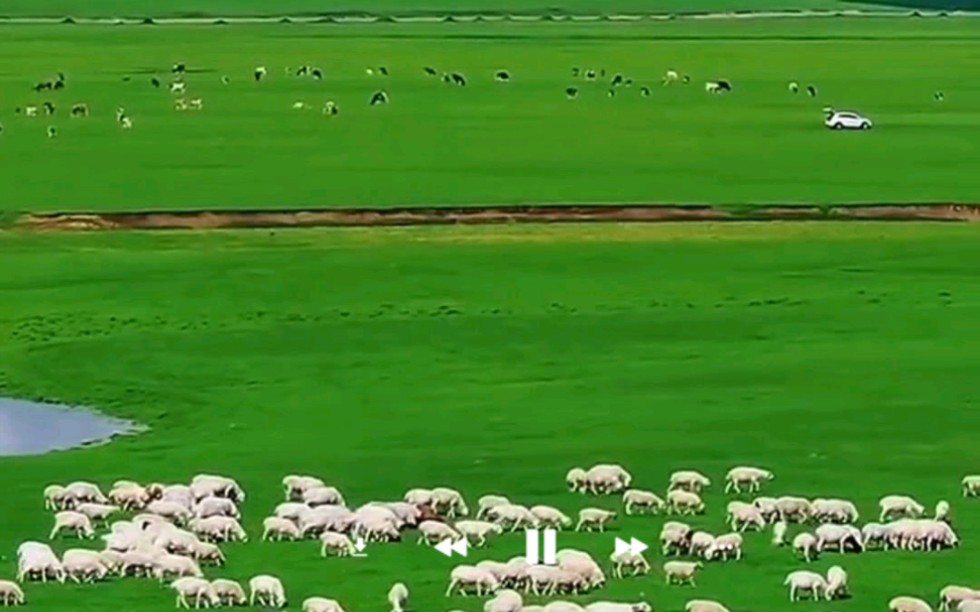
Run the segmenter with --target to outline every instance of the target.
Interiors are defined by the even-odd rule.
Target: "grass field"
[[[237,476],[249,493],[244,522],[253,534],[280,497],[279,480],[286,472],[315,472],[342,489],[353,503],[399,497],[408,487],[447,484],[471,498],[494,491],[527,503],[551,503],[570,512],[589,504],[618,508],[618,500],[587,500],[563,491],[563,475],[570,466],[609,460],[629,466],[640,486],[662,491],[671,469],[701,468],[717,480],[733,463],[761,464],[777,472],[770,493],[851,497],[869,519],[880,495],[907,491],[931,506],[940,498],[951,499],[963,548],[943,553],[876,553],[819,560],[818,569],[840,561],[850,572],[855,599],[832,604],[796,604],[800,610],[881,611],[893,595],[910,594],[932,600],[947,583],[975,583],[980,556],[980,504],[959,498],[958,480],[977,469],[975,376],[980,335],[980,284],[975,273],[977,227],[832,223],[474,229],[444,229],[69,235],[0,234],[4,263],[0,309],[2,394],[96,406],[150,425],[153,432],[97,449],[0,461],[0,578],[13,574],[16,542],[44,536],[51,525],[39,498],[45,483],[81,478],[107,484],[116,479],[181,481],[202,470]],[[415,611],[482,610],[482,602],[441,598],[452,561],[410,543],[370,548],[368,559],[320,560],[314,543],[229,545],[229,565],[218,573],[242,579],[263,571],[281,575],[294,605],[313,593],[338,597],[351,612],[382,612],[386,588],[397,579],[409,582]],[[678,611],[689,597],[718,598],[737,611],[785,611],[784,573],[799,566],[788,551],[769,548],[766,535],[751,535],[744,562],[706,567],[697,589],[665,588],[661,576],[618,582],[588,599],[649,599],[659,611]],[[158,584],[128,581],[95,586],[27,586],[31,610],[166,610],[174,604]],[[631,518],[605,536],[560,535],[559,547],[583,547],[605,559],[617,535],[654,542],[663,518]],[[510,535],[470,559],[521,555],[524,539]],[[709,513],[694,524],[721,531],[724,499],[716,487],[707,498]]]
[[[530,202],[615,202],[732,203],[976,201],[980,183],[973,161],[980,155],[980,84],[963,76],[980,72],[976,45],[980,19],[929,20],[868,18],[617,24],[468,24],[341,26],[118,27],[8,26],[0,37],[2,109],[0,210],[18,211],[500,204]],[[175,61],[189,62],[188,96],[204,100],[202,112],[175,112],[171,94],[148,85],[152,74],[164,76]],[[823,129],[821,108],[828,105],[867,113],[877,124],[870,134],[842,134]],[[607,85],[572,78],[573,66],[601,68],[633,78],[636,83],[609,99]],[[31,85],[62,70],[69,76],[66,91],[35,95]],[[449,86],[422,73],[426,65],[467,75],[466,88]],[[28,118],[13,111],[49,100],[57,104],[55,117]],[[286,75],[285,69],[307,63],[323,68],[323,82]],[[736,89],[729,97],[705,94],[705,80],[728,78]],[[690,86],[660,87],[660,78],[670,68],[692,75]],[[816,100],[786,91],[790,80],[818,85]],[[82,121],[64,116],[75,102],[88,102],[93,116]],[[119,105],[134,119],[133,130],[120,131],[113,118]],[[388,106],[369,108],[368,97],[383,87],[392,97]],[[382,64],[391,69],[389,79],[366,76],[365,68]],[[337,118],[324,117],[319,110],[329,98],[341,106]],[[270,68],[268,81],[256,85],[250,76],[258,64]],[[511,84],[494,83],[493,73],[504,67],[513,74]],[[568,86],[580,88],[578,100],[565,99]],[[313,106],[308,112],[291,109],[296,100]],[[45,137],[49,124],[60,129],[57,139]],[[937,89],[947,94],[943,104],[932,100]],[[650,98],[639,95],[644,84],[653,88]]]

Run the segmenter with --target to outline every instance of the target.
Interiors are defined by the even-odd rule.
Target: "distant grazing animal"
[[[573,77],[579,77],[581,72],[579,67],[573,67],[572,69],[572,73]]]
[[[686,85],[690,83],[692,81],[691,80],[690,76],[685,74],[682,78],[682,83]]]
[[[40,82],[35,85],[34,88],[35,91],[38,92],[45,90],[53,90],[53,83],[49,81],[44,82]]]
[[[28,117],[36,117],[37,115],[37,107],[32,105],[33,106],[29,106],[25,107],[25,115]]]
[[[61,80],[58,80],[54,82],[53,87],[54,90],[60,90],[64,88],[65,86],[65,81]]]
[[[182,82],[173,82],[170,87],[170,92],[177,94],[182,94],[186,92],[186,84]]]
[[[226,76],[222,76],[221,80],[222,84],[224,84],[226,85],[230,83],[230,79],[229,77],[225,75]]]
[[[434,68],[430,67],[425,67],[424,70],[425,74],[429,76],[436,76],[437,72]]]
[[[566,88],[565,92],[568,99],[574,99],[578,94],[578,90],[579,89],[570,87],[571,88]]]
[[[195,110],[199,110],[203,109],[203,102],[201,98],[196,98],[189,101],[189,108]]]
[[[72,106],[71,115],[73,117],[85,117],[89,115],[89,110],[86,104],[82,103],[79,103]]]
[[[611,84],[613,87],[617,86],[623,83],[624,79],[624,77],[620,74],[616,74],[613,79],[612,78]]]
[[[48,138],[55,138],[57,135],[57,129],[53,126],[49,126],[47,129],[47,134]]]
[[[807,92],[810,97],[816,97],[817,95],[817,91],[816,87],[812,85],[808,85],[806,89],[807,89]]]
[[[339,114],[339,109],[336,104],[332,101],[327,101],[324,106],[323,110],[323,114],[333,116]]]
[[[186,100],[183,98],[176,99],[174,104],[175,110],[182,111],[187,110],[188,106]],[[121,119],[122,113],[117,113],[117,119]]]
[[[943,101],[944,99],[944,93],[941,91],[936,91],[934,94],[934,100],[937,101]]]
[[[641,88],[641,96],[646,97],[650,96],[651,91],[650,91],[649,87],[645,86]]]
[[[307,106],[304,102],[300,101],[296,101],[292,106],[293,109],[301,110],[307,108]]]
[[[123,107],[119,107],[116,112],[116,120],[120,122],[122,118],[126,116],[126,112],[124,108]]]
[[[177,63],[173,65],[171,73],[176,74],[182,74],[186,72],[186,65],[183,63]]]
[[[616,93],[615,89],[609,89],[608,91],[608,95],[610,98],[615,97]]]
[[[665,74],[663,78],[662,83],[665,85],[678,81],[679,77],[678,73],[674,70],[668,70]]]
[[[4,127],[2,123],[0,123],[0,135],[2,135],[4,131]]]
[[[373,76],[374,72],[374,71],[372,68],[368,67],[365,71],[368,76]]]
[[[124,83],[125,82],[129,82],[131,81],[131,77],[128,75],[124,75],[122,79]]]
[[[451,83],[453,81],[448,73],[444,73],[442,77],[443,82],[447,83]]]
[[[606,75],[606,71],[603,67],[603,69],[600,69],[600,77],[603,77],[603,79]]]
[[[466,86],[466,79],[462,74],[458,73],[453,73],[450,75],[453,83],[462,86]]]
[[[374,93],[370,100],[370,105],[373,106],[377,104],[386,104],[388,101],[388,97],[385,91],[382,90]]]
[[[159,79],[155,77],[153,77],[150,82],[153,87],[158,88],[160,87],[161,83]]]
[[[320,69],[313,69],[311,72],[312,77],[317,80],[321,80],[322,78],[322,73]]]
[[[389,74],[388,69],[384,66],[380,66],[378,69],[381,75],[386,76],[390,75]]]
[[[790,92],[795,93],[793,94],[798,93],[799,89],[799,86],[797,82],[794,81],[789,83],[788,88]]]
[[[55,107],[54,106],[51,102],[47,101],[45,101],[42,105],[45,111],[45,114],[49,115],[53,115],[55,111]]]
[[[263,66],[258,66],[254,71],[254,80],[257,82],[262,80],[266,76],[267,72],[266,68]]]
[[[127,116],[123,116],[119,122],[122,129],[132,129],[132,120]]]
[[[61,82],[65,82],[66,80],[64,73],[58,71],[57,80]]]
[[[627,87],[631,87],[633,83],[633,79],[631,78],[629,78],[625,80],[623,84]]]
[[[309,67],[307,66],[302,66],[295,72],[296,76],[306,76],[309,72]]]
[[[510,79],[510,74],[506,71],[501,70],[495,73],[495,79],[500,82],[508,82]]]
[[[586,72],[586,79],[589,80],[595,80],[596,76],[596,72],[594,70],[590,70]]]
[[[708,81],[705,86],[705,91],[709,93],[717,93],[730,92],[732,88],[729,82],[725,81]]]

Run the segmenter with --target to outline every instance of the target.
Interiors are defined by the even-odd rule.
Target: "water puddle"
[[[9,456],[37,455],[60,450],[104,444],[121,435],[131,435],[147,429],[132,422],[106,416],[93,411],[71,408],[64,406],[4,398],[0,398],[0,457]]]

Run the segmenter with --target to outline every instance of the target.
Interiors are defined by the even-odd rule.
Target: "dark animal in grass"
[[[65,85],[65,81],[59,80],[54,82],[53,87],[54,90],[60,90],[64,89]]]
[[[389,73],[388,69],[384,66],[380,66],[378,69],[380,74],[384,76],[388,76],[390,74]]]
[[[53,126],[49,126],[47,129],[47,136],[50,138],[55,138],[57,135],[57,129]]]
[[[129,82],[131,81],[131,77],[128,75],[124,75],[123,79],[123,82]]]
[[[313,69],[311,72],[312,77],[317,80],[322,80],[322,72],[318,69]]]
[[[158,88],[160,87],[161,83],[159,79],[155,77],[153,77],[150,82],[153,87]]]
[[[88,107],[84,104],[74,104],[71,110],[71,117],[84,117],[88,115]]]
[[[594,70],[590,70],[586,72],[586,79],[591,80],[595,80],[596,76],[596,72]]]
[[[622,75],[620,74],[616,74],[613,78],[610,84],[614,87],[619,85],[623,83],[624,79]]]
[[[812,85],[808,85],[806,89],[807,90],[807,94],[811,97],[816,97],[817,95],[817,91],[816,87]]]
[[[45,101],[42,106],[43,106],[46,115],[53,115],[55,112],[55,106],[49,101]]]
[[[579,89],[570,87],[565,90],[566,95],[568,99],[574,99],[578,94],[578,90]]]
[[[35,85],[34,88],[35,91],[38,92],[45,90],[53,90],[53,83],[49,81],[44,82],[40,82]]]
[[[627,87],[631,87],[633,83],[633,79],[631,78],[624,80],[624,85]]]
[[[937,101],[943,101],[944,99],[944,94],[942,91],[938,91],[934,93],[934,100]]]
[[[728,92],[732,91],[732,86],[728,81],[724,80],[719,80],[717,83],[719,92]]]
[[[495,79],[500,82],[506,82],[510,80],[510,76],[508,72],[503,70],[495,73]]]
[[[182,74],[186,72],[186,65],[183,63],[175,63],[172,68],[172,74]]]
[[[429,76],[436,76],[437,72],[434,68],[430,67],[425,67],[424,70],[425,74]]]
[[[255,82],[258,82],[262,80],[266,74],[267,70],[263,67],[259,67],[254,70],[253,74]]]
[[[0,134],[1,136],[4,132],[4,127],[2,123],[0,123]]]
[[[603,77],[603,79],[606,75],[606,71],[604,68],[600,70],[600,77]]]
[[[691,81],[691,79],[689,75],[684,75],[682,79],[683,84],[689,84]]]
[[[453,81],[448,73],[444,73],[442,77],[443,82],[447,83],[451,83]]]
[[[466,79],[462,74],[458,73],[452,73],[451,78],[453,83],[462,86],[466,86]]]
[[[388,96],[385,91],[381,90],[374,93],[370,100],[370,105],[373,106],[379,104],[385,104],[389,101]]]
[[[610,98],[615,97],[616,93],[615,89],[609,89],[608,91],[608,95]]]
[[[230,78],[226,75],[221,77],[221,83],[226,85],[230,83]]]
[[[306,76],[309,72],[309,67],[307,66],[303,66],[298,69],[297,70],[295,74],[300,77],[302,76]]]
[[[573,67],[572,70],[573,77],[579,77],[580,75],[580,68],[576,67]]]
[[[649,87],[645,86],[641,88],[641,96],[646,97],[650,96],[651,92]]]
[[[57,76],[57,80],[63,82],[67,81],[66,80],[64,73],[60,72],[58,72]]]

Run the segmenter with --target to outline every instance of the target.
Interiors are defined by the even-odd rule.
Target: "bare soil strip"
[[[409,226],[414,225],[459,225],[538,223],[728,222],[749,221],[906,221],[980,222],[980,204],[954,205],[909,204],[905,205],[860,205],[821,207],[813,206],[779,206],[738,209],[708,206],[600,205],[497,206],[454,208],[347,209],[262,211],[191,211],[124,213],[71,213],[27,214],[18,219],[15,226],[22,229],[46,231],[167,230],[194,230],[252,228]]]

